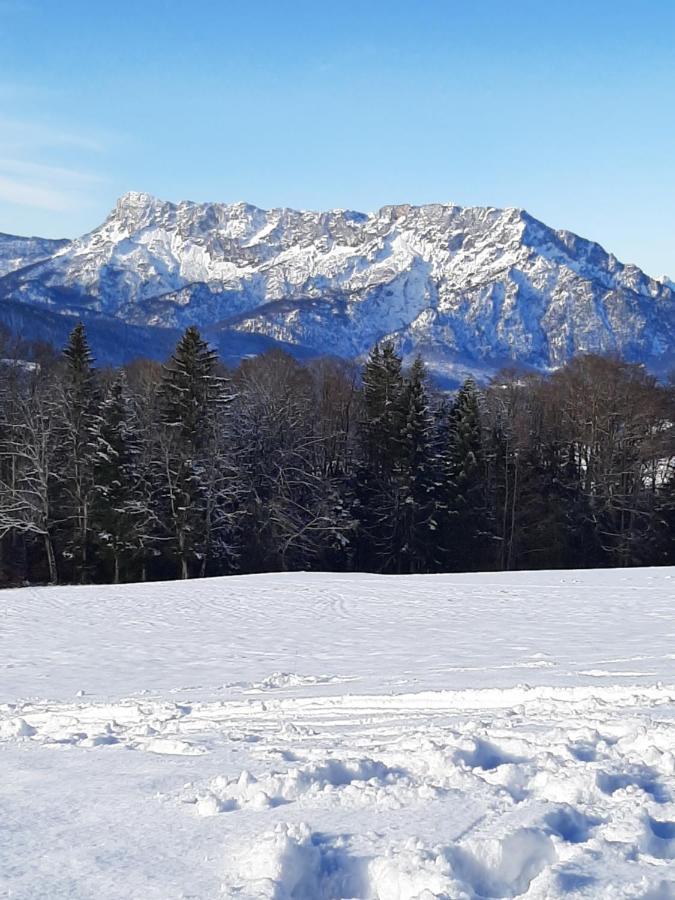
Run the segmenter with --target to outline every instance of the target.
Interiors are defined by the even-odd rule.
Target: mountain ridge
[[[675,337],[675,294],[668,279],[651,278],[634,265],[624,264],[598,244],[566,230],[553,229],[520,208],[462,207],[453,204],[389,205],[371,213],[337,209],[319,212],[281,208],[265,210],[244,202],[228,204],[162,201],[144,192],[124,194],[100,226],[70,242],[0,236],[0,300],[69,315],[95,315],[149,329],[179,329],[194,322],[216,343],[225,331],[230,342],[246,335],[284,344],[302,354],[332,353],[347,358],[361,357],[378,339],[393,338],[407,357],[420,351],[434,372],[449,377],[456,368],[484,370],[496,359],[549,370],[579,352],[612,352],[662,370],[673,364]]]

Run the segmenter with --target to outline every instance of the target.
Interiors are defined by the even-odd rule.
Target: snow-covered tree
[[[210,423],[215,408],[226,402],[224,379],[218,373],[218,355],[202,338],[198,329],[191,325],[185,331],[169,363],[165,366],[160,391],[162,403],[162,416],[165,425],[177,431],[186,448],[194,452],[200,449],[207,440],[210,432]]]
[[[194,328],[187,329],[168,365],[139,360],[121,372],[95,372],[83,327],[75,328],[60,362],[42,349],[17,343],[0,361],[0,580],[11,583],[29,580],[119,580],[308,568],[391,572],[649,564],[672,561],[675,452],[674,385],[659,383],[640,367],[600,357],[580,357],[550,376],[506,370],[481,390],[469,379],[453,399],[433,394],[419,359],[406,374],[400,356],[389,342],[373,349],[364,367],[362,384],[350,364],[326,359],[304,364],[277,350],[244,361],[228,379],[215,354]]]
[[[227,496],[232,477],[225,460],[223,443],[225,423],[223,412],[228,400],[224,380],[218,373],[217,355],[201,337],[197,328],[191,326],[184,333],[169,364],[164,368],[160,390],[162,425],[157,442],[156,471],[159,487],[157,494],[157,518],[163,533],[164,553],[174,558],[180,578],[204,574],[210,557],[223,557],[229,550],[227,534],[229,521]]]
[[[417,357],[406,380],[403,392],[402,405],[404,422],[401,434],[401,458],[398,479],[400,484],[402,527],[402,542],[399,571],[424,573],[434,571],[440,563],[440,533],[439,486],[436,479],[437,463],[435,456],[434,422],[425,385],[426,373],[421,357]]]
[[[312,568],[324,565],[342,549],[346,554],[350,545],[353,522],[347,505],[343,502],[340,488],[347,476],[334,454],[341,441],[337,424],[323,430],[317,422],[318,403],[309,371],[283,352],[273,351],[243,364],[237,380],[238,393],[233,419],[237,450],[236,464],[242,487],[242,541],[254,570]],[[341,413],[333,409],[331,415],[344,420],[344,407]]]
[[[94,464],[94,495],[92,513],[92,528],[97,549],[104,565],[110,568],[110,578],[115,583],[129,578],[134,569],[134,563],[142,551],[149,515],[138,464],[140,431],[129,394],[125,373],[121,371],[112,382],[101,406]]]
[[[48,580],[52,584],[58,582],[58,565],[54,542],[58,511],[53,499],[55,474],[59,466],[59,429],[61,414],[60,399],[53,383],[38,371],[24,378],[15,372],[10,382],[6,379],[2,402],[2,418],[0,429],[0,539],[8,535],[12,540],[12,554],[15,564],[19,546],[25,556],[33,540],[37,540],[42,545]],[[33,580],[43,567],[39,562],[27,576]],[[24,539],[22,545],[17,542],[18,536]]]
[[[59,540],[62,556],[67,563],[66,567],[78,580],[85,581],[88,575],[92,534],[91,514],[94,489],[94,464],[97,440],[99,400],[98,388],[93,367],[93,359],[83,324],[78,324],[71,333],[63,353],[64,362],[60,384],[62,406],[59,427],[59,455],[53,476],[56,482],[55,500],[60,514]]]

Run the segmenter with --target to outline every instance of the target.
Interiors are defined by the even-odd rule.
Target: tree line
[[[672,384],[661,384],[642,367],[606,357],[581,356],[549,375],[504,370],[482,389],[469,377],[453,397],[434,389],[419,358],[407,371],[391,342],[374,347],[362,369],[328,357],[303,364],[275,349],[227,371],[194,327],[188,328],[165,366],[143,359],[118,369],[96,370],[83,325],[77,325],[60,357],[42,348],[33,361],[5,358],[0,366],[0,577],[2,584],[136,581],[299,569],[409,573],[644,565],[675,563],[675,393]]]

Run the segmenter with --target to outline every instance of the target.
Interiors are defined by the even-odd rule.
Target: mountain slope
[[[0,280],[0,299],[79,316],[102,316],[139,326],[166,329],[197,323],[217,342],[219,334],[239,333],[283,342],[304,352],[329,352],[346,357],[357,357],[386,335],[395,337],[406,355],[421,351],[436,372],[450,372],[456,364],[482,370],[510,360],[540,368],[558,365],[577,352],[615,352],[662,369],[672,364],[675,333],[675,293],[667,282],[650,278],[634,266],[625,266],[598,245],[565,231],[555,231],[519,209],[467,208],[445,205],[385,207],[372,215],[340,210],[318,213],[279,209],[266,211],[246,204],[167,203],[145,194],[125,194],[102,225],[82,238],[56,247],[48,258],[13,267]]]
[[[22,237],[0,233],[0,276],[32,264],[40,260],[48,258],[62,250],[69,244],[70,240],[48,239],[33,237]]]

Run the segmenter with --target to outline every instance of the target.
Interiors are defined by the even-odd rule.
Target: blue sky
[[[564,0],[484,0],[476,3],[435,0],[411,2],[288,0],[246,2],[187,0],[0,0],[0,231],[71,237],[98,225],[121,192],[140,189],[170,200],[246,200],[261,206],[374,209],[387,203],[451,201],[465,205],[522,206],[551,225],[573,229],[654,275],[675,274],[675,0]]]

